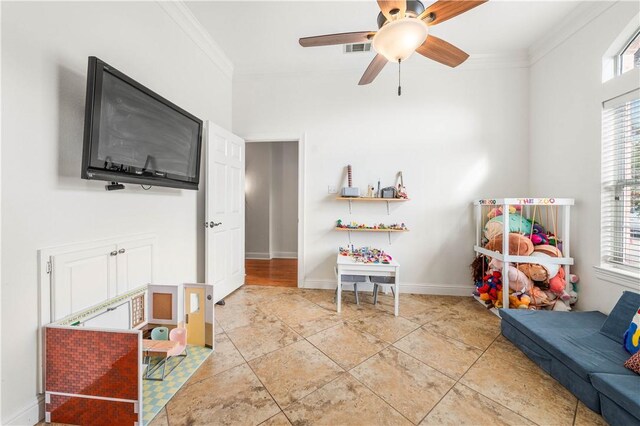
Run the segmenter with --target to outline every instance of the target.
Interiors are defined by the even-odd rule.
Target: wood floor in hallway
[[[259,285],[289,287],[297,287],[297,259],[279,259],[275,258],[270,260],[254,259],[246,259],[245,264],[246,273],[245,284],[250,285]]]

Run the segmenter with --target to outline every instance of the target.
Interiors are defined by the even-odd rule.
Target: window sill
[[[602,280],[616,284],[636,291],[640,290],[640,275],[636,274],[632,272],[618,269],[605,265],[594,266],[596,277]]]

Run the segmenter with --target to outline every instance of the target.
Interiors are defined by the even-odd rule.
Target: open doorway
[[[270,141],[268,142],[250,142],[246,143],[245,184],[245,251],[246,255],[245,266],[246,273],[245,284],[296,287],[298,282],[298,259],[299,163],[299,145],[297,141]]]

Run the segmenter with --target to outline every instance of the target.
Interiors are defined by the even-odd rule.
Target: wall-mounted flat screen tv
[[[82,170],[80,175],[84,179],[90,179],[187,189],[198,189],[203,122],[199,119],[96,57],[89,57]]]

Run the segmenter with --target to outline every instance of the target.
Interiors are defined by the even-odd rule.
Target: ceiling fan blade
[[[438,0],[423,11],[418,18],[424,20],[429,25],[436,25],[470,10],[484,3],[489,0]]]
[[[405,16],[406,10],[406,0],[377,0],[379,6],[382,12],[389,22],[390,22],[397,16],[401,18]]]
[[[439,38],[432,35],[429,35],[423,44],[415,50],[416,52],[430,59],[451,67],[455,67],[463,63],[469,56],[468,54],[449,43]]]
[[[359,85],[365,85],[370,84],[374,80],[384,67],[388,61],[385,57],[380,54],[377,54],[367,68],[364,73],[358,84]]]
[[[311,47],[333,45],[353,43],[359,43],[368,42],[371,37],[376,33],[372,31],[364,31],[360,32],[355,32],[341,33],[317,36],[300,38],[299,41],[300,45],[304,47]]]

